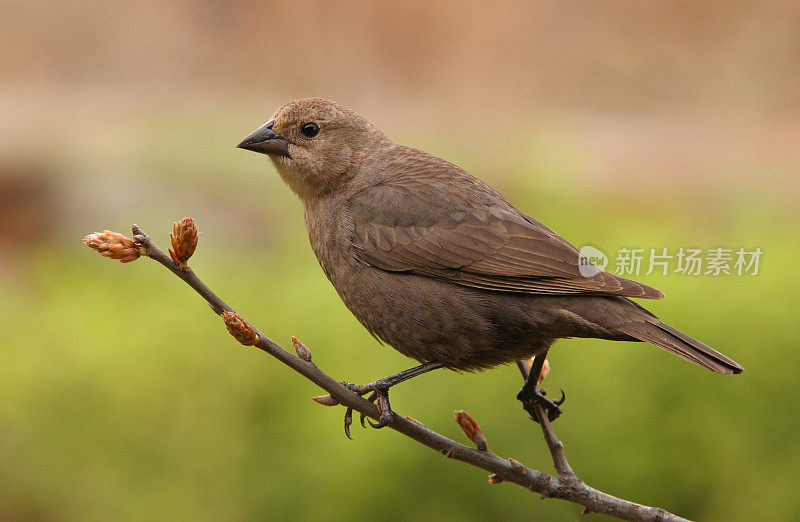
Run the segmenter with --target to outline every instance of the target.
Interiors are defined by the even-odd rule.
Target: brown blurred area
[[[11,2],[1,23],[4,82],[27,91],[32,82],[52,86],[51,96],[107,89],[124,98],[132,94],[157,96],[226,91],[267,91],[283,97],[319,91],[349,92],[352,98],[434,103],[442,111],[482,111],[535,108],[539,106],[588,107],[597,110],[653,111],[687,109],[781,116],[800,101],[797,66],[800,62],[800,6],[795,2],[606,2],[590,5],[580,2],[353,2],[206,2],[89,2]]]
[[[176,119],[175,131],[210,136],[214,127],[232,144],[288,99],[313,95],[332,98],[352,107],[399,140],[420,147],[433,142],[468,147],[477,142],[503,169],[505,156],[535,154],[540,147],[559,146],[565,156],[580,154],[581,181],[605,190],[656,190],[683,185],[701,191],[739,183],[744,172],[761,174],[752,184],[793,202],[800,194],[797,172],[800,165],[800,4],[796,2],[508,2],[235,2],[6,1],[0,21],[0,197],[49,209],[58,208],[68,219],[86,212],[85,185],[102,178],[115,187],[135,179],[139,168],[128,163],[137,148],[129,144],[157,120]],[[543,128],[556,142],[531,146],[519,135]],[[32,163],[31,170],[53,169],[53,177],[37,175],[37,183],[7,178],[29,176],[19,165]],[[503,177],[484,163],[478,175],[492,181]],[[108,177],[114,171],[128,172],[127,181]],[[120,195],[117,205],[135,199]],[[2,229],[6,235],[13,218]]]

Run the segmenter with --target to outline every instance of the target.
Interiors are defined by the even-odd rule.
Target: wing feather
[[[380,186],[371,186],[368,194],[355,194],[350,202],[354,223],[353,246],[357,257],[366,263],[384,270],[409,272],[458,284],[487,290],[539,294],[608,294],[629,297],[661,299],[664,295],[656,289],[600,270],[586,278],[580,273],[580,252],[555,232],[516,209],[491,188],[451,164],[430,156],[430,164],[421,163],[419,172],[393,178]]]

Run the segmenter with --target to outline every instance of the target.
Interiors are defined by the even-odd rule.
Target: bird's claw
[[[531,391],[523,389],[516,397],[523,403],[523,407],[531,416],[534,421],[539,422],[534,412],[534,405],[537,404],[541,405],[549,421],[553,422],[561,415],[562,411],[560,407],[565,401],[565,392],[561,388],[561,398],[553,402],[546,397],[546,392],[537,387]]]
[[[346,435],[348,439],[353,440],[350,432],[350,426],[352,423],[352,413],[353,409],[351,407],[347,407],[344,419],[344,430]],[[363,416],[362,419],[363,421]]]
[[[365,423],[366,419],[366,415],[362,412],[358,412],[360,413],[360,421],[362,428],[366,428],[366,424]],[[368,401],[373,402],[377,399],[377,392],[373,391],[367,399]],[[372,424],[371,421],[370,424]]]
[[[378,429],[382,428],[388,425],[392,422],[394,414],[389,405],[388,398],[388,394],[384,393],[385,394],[377,394],[377,401],[376,403],[380,411],[379,422],[375,423],[370,420],[367,421],[373,428]]]
[[[380,413],[379,421],[376,423],[366,417],[364,413],[360,412],[360,423],[365,429],[367,422],[372,428],[379,429],[391,424],[394,415],[390,407],[388,396],[388,388],[380,380],[367,385],[358,385],[342,381],[341,384],[360,396],[370,392],[370,394],[366,399],[371,402],[375,402],[379,409]],[[350,431],[350,427],[352,423],[352,408],[348,408],[345,414],[344,423],[345,433],[348,438],[352,439]]]
[[[393,412],[389,412],[385,415],[381,414],[379,422],[375,423],[370,420],[367,421],[372,428],[378,429],[382,428],[390,424],[393,418]]]

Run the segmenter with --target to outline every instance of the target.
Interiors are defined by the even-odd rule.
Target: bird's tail
[[[637,339],[655,345],[698,365],[711,370],[728,375],[741,373],[744,369],[738,363],[697,340],[662,322],[655,317],[649,316],[639,321],[632,321],[617,327],[622,332]]]

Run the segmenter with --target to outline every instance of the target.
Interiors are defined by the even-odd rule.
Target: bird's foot
[[[369,393],[367,400],[371,402],[375,402],[379,409],[380,413],[379,422],[375,423],[365,417],[363,413],[360,414],[360,422],[362,427],[366,427],[365,421],[369,423],[372,427],[377,429],[382,428],[390,424],[393,418],[394,414],[390,406],[388,395],[388,390],[393,385],[384,379],[380,379],[368,385],[358,385],[342,381],[341,384],[355,393],[362,396]],[[350,428],[352,421],[352,408],[347,408],[344,420],[344,427],[346,436],[351,439]]]
[[[525,387],[517,394],[517,399],[522,402],[524,410],[529,413],[534,421],[539,422],[536,415],[534,406],[537,404],[541,405],[550,422],[555,421],[563,411],[559,407],[565,402],[565,394],[562,388],[561,392],[562,396],[559,400],[553,401],[549,400],[546,396],[546,391],[537,386],[534,388]]]

